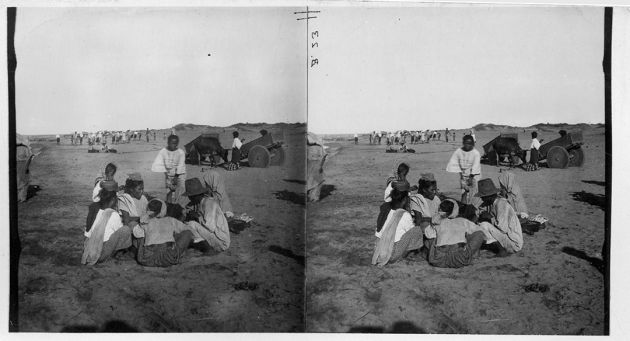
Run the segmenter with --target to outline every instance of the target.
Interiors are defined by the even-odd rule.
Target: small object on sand
[[[523,286],[523,289],[527,292],[534,292],[543,293],[548,291],[549,289],[549,285],[545,284],[537,283],[531,283],[533,284]]]
[[[258,283],[254,282],[250,282],[244,281],[245,282],[241,282],[234,285],[235,290],[239,290],[254,291],[259,287]]]

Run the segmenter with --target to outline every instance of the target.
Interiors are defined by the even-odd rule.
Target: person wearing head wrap
[[[439,212],[433,219],[432,225],[425,230],[425,234],[433,238],[430,243],[428,261],[433,266],[445,268],[460,268],[472,264],[473,258],[484,242],[486,238],[484,231],[478,226],[465,218],[457,218],[458,214],[458,205],[456,201],[452,199],[448,199],[440,204]]]
[[[328,155],[324,148],[324,143],[322,139],[312,132],[307,132],[307,181],[306,185],[308,202],[316,202],[320,200],[321,190],[323,186],[323,182],[325,181],[325,175],[323,167],[327,159]]]
[[[408,183],[406,177],[409,172],[409,166],[405,163],[400,163],[394,167],[391,171],[387,180],[386,188],[384,194],[384,202],[391,202],[390,194],[392,190],[392,185],[391,185],[393,181],[402,181]]]
[[[477,191],[477,183],[481,177],[481,165],[480,163],[481,157],[478,151],[474,148],[475,144],[473,137],[470,135],[463,136],[463,145],[454,152],[446,168],[446,172],[459,173],[460,177],[460,184],[462,192],[461,201],[466,204],[474,204],[473,198]]]
[[[410,190],[409,183],[402,181],[395,181],[391,195],[392,199],[391,204],[391,208],[387,214],[385,219],[380,214],[377,224],[375,235],[378,239],[376,243],[374,254],[372,260],[373,265],[382,266],[393,263],[400,259],[404,254],[414,250],[420,249],[423,245],[423,236],[421,227],[415,226],[412,216],[408,211],[409,199],[408,191]]]
[[[114,181],[104,181],[102,185],[102,189],[99,193],[100,198],[99,202],[90,205],[84,235],[86,238],[84,242],[84,249],[81,261],[82,264],[93,265],[99,262],[104,262],[119,250],[124,250],[131,247],[131,231],[128,226],[124,226],[120,216],[116,211],[117,203],[117,194],[118,184]]]
[[[517,214],[518,215],[525,218],[528,216],[528,209],[521,191],[520,186],[516,182],[514,173],[510,172],[504,172],[500,174],[498,179],[503,195],[507,200]]]
[[[30,143],[26,137],[25,139],[22,135],[16,134],[16,147],[15,151],[16,155],[16,164],[17,186],[18,195],[17,196],[18,202],[27,202],[28,191],[31,180],[31,176],[29,168],[33,158],[35,156],[30,147]]]
[[[525,170],[528,171],[534,171],[539,169],[538,161],[539,157],[539,150],[541,145],[537,138],[538,135],[536,131],[531,133],[532,138],[532,142],[530,146],[530,158],[529,163],[525,166]]]

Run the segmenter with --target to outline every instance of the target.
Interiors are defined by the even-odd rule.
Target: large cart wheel
[[[546,157],[549,168],[566,169],[569,165],[569,154],[564,147],[556,146],[552,146],[549,150]]]
[[[271,150],[270,149],[271,159],[271,166],[283,166],[285,161],[285,153],[282,147],[278,147]]]
[[[585,155],[584,151],[581,147],[579,148],[573,149],[569,151],[570,160],[569,165],[571,167],[582,167],[585,161]]]
[[[264,147],[260,145],[257,145],[252,147],[249,151],[248,156],[248,160],[251,167],[260,168],[268,168],[270,164],[271,157],[269,151]]]

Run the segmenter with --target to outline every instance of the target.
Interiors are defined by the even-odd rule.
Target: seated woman
[[[151,267],[168,267],[180,263],[182,254],[185,252],[193,238],[193,233],[187,225],[174,218],[168,217],[164,217],[166,205],[159,200],[155,199],[149,202],[147,206],[147,212],[148,218],[146,224],[136,225],[133,229],[133,234],[138,240],[137,260],[140,265]]]
[[[439,214],[434,217],[432,225],[425,230],[425,234],[431,239],[428,259],[429,263],[433,266],[445,268],[460,268],[464,266],[471,265],[474,256],[479,250],[486,238],[484,231],[479,226],[464,218],[457,218],[459,209],[457,203],[452,199],[447,199],[439,205]]]
[[[122,218],[123,224],[132,228],[137,225],[142,219],[143,223],[148,217],[146,214],[146,210],[149,199],[152,199],[144,195],[144,182],[139,173],[132,174],[129,174],[129,178],[126,180],[125,187],[125,192],[120,196],[118,205]]]
[[[192,209],[188,214],[187,224],[199,235],[194,240],[194,244],[206,242],[208,246],[218,252],[224,251],[228,249],[230,245],[230,236],[228,223],[225,216],[218,203],[209,194],[209,189],[203,186],[198,178],[186,179],[185,186],[186,191],[182,195],[189,198]]]
[[[423,235],[422,230],[419,226],[415,226],[412,216],[407,210],[409,203],[409,183],[402,181],[397,181],[393,183],[394,188],[391,193],[391,209],[386,218],[382,226],[377,225],[375,235],[378,239],[372,260],[372,264],[382,266],[396,262],[400,258],[409,251],[420,249],[423,245]]]
[[[433,216],[437,214],[441,201],[437,195],[437,183],[432,173],[421,174],[418,184],[418,194],[412,195],[410,198],[410,208],[414,217],[415,225],[420,226],[423,230],[430,225]]]
[[[498,179],[501,189],[501,196],[507,199],[508,202],[512,207],[516,213],[518,215],[522,218],[528,218],[528,209],[521,191],[520,186],[516,183],[515,176],[512,172],[505,172],[500,174]]]
[[[205,187],[209,189],[209,192],[219,205],[222,211],[225,213],[226,217],[230,218],[234,216],[234,211],[232,207],[230,199],[227,192],[225,188],[224,182],[220,175],[217,171],[211,169],[211,170],[205,173],[203,177],[203,182]]]
[[[95,206],[98,205],[99,209],[97,213],[89,212],[84,236],[86,237],[84,244],[84,250],[81,261],[82,264],[93,265],[99,262],[104,262],[118,250],[123,250],[131,247],[131,231],[128,226],[124,226],[122,220],[116,211],[117,201],[117,192],[118,184],[114,181],[104,181],[102,189],[99,194],[100,198],[99,202],[91,205]]]
[[[97,202],[100,200],[99,197],[99,193],[102,187],[101,188],[101,183],[104,181],[114,181],[114,177],[116,173],[117,169],[116,165],[112,164],[114,163],[109,163],[106,167],[104,172],[101,176],[96,178],[95,182],[95,186],[93,190],[93,196],[92,194],[93,202]]]

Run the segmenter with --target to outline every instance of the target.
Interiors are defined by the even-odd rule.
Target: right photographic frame
[[[622,27],[617,39],[627,33],[627,9],[590,6],[546,6],[475,4],[404,4],[307,7],[313,18],[308,19],[308,150],[306,238],[306,332],[568,335],[610,335],[609,325],[612,158],[611,54],[613,15]]]

